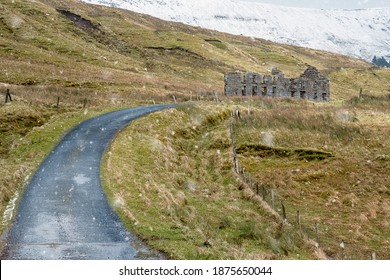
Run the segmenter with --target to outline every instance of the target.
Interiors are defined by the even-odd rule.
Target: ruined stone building
[[[285,78],[283,73],[277,69],[273,69],[271,75],[263,75],[255,73],[229,72],[225,76],[225,96],[259,96],[278,97],[304,99],[316,101],[330,101],[330,95],[329,80],[314,67],[310,66],[306,70],[299,78]]]

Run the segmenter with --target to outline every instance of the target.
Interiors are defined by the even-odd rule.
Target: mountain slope
[[[298,76],[311,64],[330,77],[332,102],[313,104],[302,101],[262,99],[236,100],[221,98],[221,105],[199,101],[198,108],[184,108],[155,115],[135,126],[122,138],[123,150],[111,153],[125,164],[106,161],[113,180],[130,180],[131,184],[139,183],[141,192],[129,192],[121,188],[130,184],[119,182],[119,198],[138,197],[145,190],[166,206],[172,206],[167,213],[162,207],[151,208],[140,204],[129,203],[129,207],[141,205],[141,216],[125,211],[127,218],[145,219],[145,209],[151,210],[155,221],[150,227],[145,223],[134,227],[147,231],[151,243],[168,243],[156,226],[163,226],[170,232],[174,252],[179,239],[186,247],[191,240],[196,250],[188,250],[192,258],[210,258],[209,250],[221,249],[221,258],[279,257],[286,258],[314,258],[309,250],[298,256],[288,233],[281,236],[280,227],[266,215],[259,214],[250,200],[250,193],[241,191],[231,171],[231,154],[227,119],[232,108],[241,107],[243,119],[237,143],[249,145],[262,141],[263,136],[274,135],[278,146],[295,151],[302,148],[331,151],[337,157],[325,166],[321,163],[285,160],[286,173],[277,163],[266,164],[267,172],[252,172],[263,181],[273,183],[289,197],[308,194],[320,198],[314,206],[327,204],[326,200],[346,196],[345,203],[353,207],[355,202],[351,188],[360,181],[357,195],[363,203],[347,213],[356,213],[364,235],[357,229],[352,235],[343,229],[332,237],[333,242],[347,238],[368,247],[358,257],[374,251],[381,257],[388,256],[388,204],[386,198],[389,169],[388,95],[390,91],[390,70],[377,68],[364,61],[341,55],[241,36],[237,36],[166,21],[129,11],[82,3],[74,0],[0,1],[0,58],[2,69],[0,73],[0,94],[10,87],[14,103],[5,105],[0,102],[0,160],[5,167],[0,172],[0,209],[10,214],[29,174],[65,131],[74,124],[107,108],[157,102],[172,102],[172,94],[180,101],[197,97],[205,99],[223,91],[223,76],[227,71],[238,70],[266,73],[276,66],[289,77]],[[313,226],[318,220],[318,213],[327,213],[327,222],[343,203],[325,208],[316,208],[303,219]],[[247,162],[257,157],[238,155],[249,172],[266,161]],[[268,253],[259,255],[258,240],[266,240]],[[4,215],[0,230],[5,230],[12,215]],[[139,170],[137,183],[127,164]],[[144,172],[142,163],[152,166],[153,174]],[[191,230],[194,219],[198,221],[201,231]],[[220,211],[218,215],[209,215],[210,210],[205,205]],[[294,204],[288,204],[289,218],[293,216]],[[170,225],[161,222],[160,215],[175,223]],[[311,199],[306,199],[305,208],[312,208]],[[344,215],[340,217],[340,223],[349,226]],[[157,156],[162,161],[150,160],[150,156]],[[189,200],[182,196],[184,192],[194,199]],[[225,241],[232,245],[233,250],[227,249]],[[56,107],[57,97],[61,97],[60,106]],[[316,186],[313,193],[307,182]],[[376,205],[372,206],[372,188]],[[234,216],[228,217],[225,210],[229,210]],[[298,185],[305,193],[296,192]],[[286,244],[289,255],[282,249]],[[242,211],[245,205],[253,208]],[[121,207],[123,200],[115,201]],[[232,194],[231,200],[224,194]],[[365,219],[370,219],[369,228]],[[184,256],[173,252],[173,256]],[[205,215],[210,222],[204,222]],[[259,222],[252,222],[255,216]],[[329,227],[323,223],[320,228]]]
[[[242,0],[195,1],[185,0],[165,0],[157,1],[123,0],[82,0],[85,2],[106,5],[123,8],[169,20],[235,34],[242,34],[270,40],[276,42],[330,51],[365,59],[370,61],[375,55],[384,56],[390,58],[390,8],[358,10],[327,10],[296,8],[249,2]]]
[[[333,100],[352,97],[362,87],[370,94],[386,93],[388,86],[386,80],[388,74],[387,70],[372,69],[370,64],[352,58],[305,48],[277,44],[264,40],[226,34],[166,21],[128,11],[101,6],[92,5],[70,0],[54,1],[46,0],[30,2],[20,1],[0,3],[2,14],[0,21],[0,56],[2,60],[2,69],[0,79],[2,83],[30,86],[29,91],[36,86],[66,87],[76,90],[75,97],[81,91],[91,99],[102,99],[95,102],[105,102],[115,99],[133,98],[146,99],[168,97],[172,101],[172,95],[187,96],[217,92],[223,92],[223,76],[227,71],[238,70],[265,73],[274,67],[278,67],[289,77],[299,76],[309,65],[315,66],[331,78]]]

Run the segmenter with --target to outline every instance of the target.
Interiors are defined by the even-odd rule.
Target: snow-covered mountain
[[[85,2],[116,7],[154,16],[166,20],[181,22],[187,24],[216,30],[233,34],[240,34],[267,39],[272,41],[334,52],[365,59],[370,61],[375,55],[390,58],[390,8],[355,10],[325,10],[287,7],[239,0],[154,0],[81,0]]]

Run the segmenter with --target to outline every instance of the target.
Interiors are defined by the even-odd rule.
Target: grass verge
[[[105,186],[111,202],[128,228],[138,234],[156,249],[166,252],[173,259],[315,259],[321,257],[333,259],[368,259],[374,251],[380,259],[389,259],[389,207],[387,198],[390,193],[389,176],[389,151],[390,114],[389,107],[382,104],[388,99],[378,97],[379,103],[370,101],[354,104],[353,100],[344,104],[317,104],[301,101],[258,99],[248,100],[225,100],[219,105],[186,106],[154,114],[136,121],[123,131],[113,143],[103,165]],[[231,110],[240,108],[242,119],[235,124],[235,135],[240,166],[260,186],[274,191],[276,199],[275,212],[282,215],[281,202],[286,207],[288,226],[282,226],[279,219],[266,203],[241,181],[232,170],[232,161],[228,120]],[[326,255],[318,256],[311,240],[318,240],[321,248]],[[299,210],[301,223],[297,226],[296,215]],[[342,240],[345,244],[345,250],[341,251],[339,245]]]
[[[232,171],[228,130],[228,121],[231,109],[227,106],[207,106],[201,107],[186,106],[157,113],[135,121],[119,135],[106,155],[102,170],[106,189],[111,203],[121,217],[128,229],[139,235],[153,247],[164,252],[172,259],[308,259],[317,258],[313,248],[305,241],[304,237],[287,225],[283,226],[278,218],[243,184]]]
[[[68,103],[67,108],[57,109],[43,105],[32,105],[20,100],[0,106],[0,142],[2,148],[0,154],[0,161],[3,167],[0,170],[0,209],[3,214],[2,221],[0,225],[0,233],[4,232],[11,224],[14,212],[17,207],[18,200],[21,196],[25,187],[34,171],[59,141],[67,131],[84,120],[106,112],[114,110],[114,108],[92,108],[72,109]]]

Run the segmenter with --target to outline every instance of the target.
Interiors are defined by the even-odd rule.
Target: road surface
[[[39,167],[26,189],[20,202],[15,220],[7,235],[6,245],[0,259],[22,259],[26,260],[53,259],[99,260],[108,259],[120,260],[127,259],[159,259],[164,258],[161,254],[151,251],[136,237],[126,230],[116,214],[109,205],[102,189],[100,178],[100,166],[102,155],[115,134],[132,120],[150,113],[172,107],[174,105],[158,105],[154,106],[132,108],[106,114],[83,122],[68,133]]]

